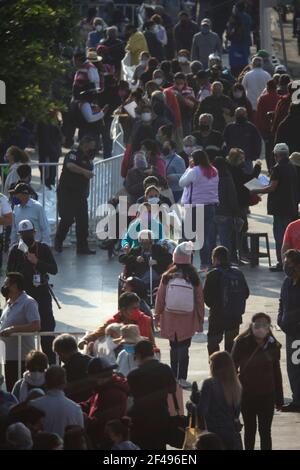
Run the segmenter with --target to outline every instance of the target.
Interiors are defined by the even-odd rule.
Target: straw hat
[[[89,50],[87,54],[87,58],[90,62],[95,63],[100,62],[102,61],[102,57],[98,55],[96,51],[92,50]]]
[[[129,325],[124,325],[121,329],[121,337],[114,340],[115,343],[120,344],[132,344],[134,345],[143,340],[148,339],[140,335],[140,331],[138,326],[133,324],[127,324]]]

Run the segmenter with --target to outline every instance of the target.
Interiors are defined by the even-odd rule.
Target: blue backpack
[[[226,268],[222,267],[218,267],[217,270],[222,274],[221,281],[221,296],[223,311],[226,318],[238,318],[242,316],[245,312],[246,304],[246,300],[248,296],[248,288],[243,274],[238,268],[230,267]]]

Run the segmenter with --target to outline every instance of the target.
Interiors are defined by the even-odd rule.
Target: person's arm
[[[195,304],[197,311],[198,316],[200,321],[200,327],[201,325],[200,332],[204,331],[203,330],[203,326],[205,313],[204,298],[203,290],[201,285],[195,287]]]
[[[257,128],[253,125],[253,138],[251,142],[252,142],[252,149],[253,161],[255,158],[255,160],[260,157],[262,149],[262,139],[260,134]]]
[[[222,44],[222,43],[218,34],[216,33],[215,32],[216,36],[216,51],[221,60],[222,60],[223,49]]]
[[[7,199],[3,197],[1,203],[1,211],[2,215],[0,218],[0,225],[5,226],[3,227],[10,226],[11,226],[13,221],[12,210],[10,205]]]
[[[277,324],[281,329],[283,317],[284,311],[283,302],[284,304],[283,296],[284,298],[284,292],[286,288],[285,283],[286,282],[284,282],[281,288],[280,296],[279,301],[279,306],[277,320]]]
[[[17,232],[16,221],[16,212],[15,212],[17,208],[15,208],[13,214],[13,218],[11,234],[10,241],[10,248],[18,242]]]
[[[185,163],[183,159],[180,156],[180,160],[176,161],[174,167],[175,172],[168,175],[167,176],[167,180],[169,184],[179,184],[179,181],[183,174],[185,173],[186,169]]]
[[[11,336],[14,333],[19,333],[36,332],[40,331],[41,327],[41,325],[40,321],[36,320],[28,324],[12,326],[0,331],[0,336],[5,337]]]
[[[256,190],[252,190],[251,193],[256,194],[268,194],[273,192],[277,189],[278,185],[278,180],[274,180],[270,182],[270,184],[262,189]]]
[[[210,406],[211,398],[211,387],[210,380],[205,380],[200,391],[199,398],[198,408],[198,412],[204,417],[208,415]]]
[[[293,245],[291,235],[291,229],[290,225],[289,225],[286,230],[284,236],[281,252],[282,256],[282,260],[284,261],[284,258],[285,254],[289,249],[293,249]]]
[[[199,60],[198,46],[197,43],[197,36],[195,35],[193,39],[192,46],[191,56],[191,60],[194,61]]]
[[[93,172],[80,167],[76,164],[71,162],[69,162],[66,164],[66,168],[70,171],[77,174],[84,176],[89,179],[93,177]]]
[[[103,119],[104,115],[103,111],[101,111],[98,113],[93,114],[92,109],[90,103],[84,103],[81,107],[81,112],[85,120],[89,123],[91,123],[99,121],[101,119]]]
[[[283,383],[281,370],[280,359],[280,350],[278,346],[278,350],[276,356],[273,361],[273,369],[275,388],[275,393],[276,405],[277,409],[281,409],[284,403]]]
[[[88,71],[88,75],[89,81],[95,85],[95,88],[100,88],[100,79],[98,71],[96,67],[94,68],[89,68]]]
[[[35,264],[37,271],[41,273],[42,274],[47,274],[56,275],[58,270],[56,261],[55,260],[51,250],[47,245],[41,247],[44,252],[43,260],[39,258],[39,252],[35,262],[32,264]]]
[[[218,273],[217,273],[213,271],[209,273],[208,273],[204,286],[203,292],[204,296],[204,301],[206,305],[210,308],[214,307],[217,301],[216,292],[219,292],[219,288],[220,286]]]
[[[179,185],[182,189],[183,188],[190,186],[190,185],[195,182],[197,176],[194,170],[193,172],[191,168],[187,168],[183,175],[181,177],[179,181]]]
[[[157,294],[155,304],[155,319],[157,326],[159,323],[161,315],[163,315],[165,307],[165,301],[166,291],[167,285],[162,282],[162,280],[161,279]]]
[[[92,333],[88,334],[82,338],[78,344],[79,349],[83,349],[85,345],[86,345],[91,342],[93,342],[102,337],[105,336],[105,330],[107,326],[112,322],[108,320],[101,326]]]

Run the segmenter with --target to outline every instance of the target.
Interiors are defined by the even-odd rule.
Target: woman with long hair
[[[192,233],[195,234],[196,230],[196,217],[198,205],[204,205],[204,243],[203,247],[200,251],[201,265],[201,270],[206,270],[211,264],[211,254],[214,247],[215,234],[214,225],[214,220],[216,211],[216,207],[219,202],[219,178],[217,169],[212,165],[206,152],[202,150],[196,150],[191,155],[192,159],[190,165],[181,178],[179,182],[179,186],[184,189],[183,195],[181,201],[182,205],[192,205]],[[184,235],[187,239],[187,229],[191,233],[187,218],[185,221],[185,231]]]
[[[245,450],[254,450],[257,425],[259,432],[261,444],[261,450],[272,450],[272,445],[271,430],[274,413],[274,408],[280,411],[284,403],[282,379],[280,364],[280,352],[281,346],[272,333],[271,318],[264,313],[257,313],[252,318],[251,324],[247,330],[238,336],[234,344],[232,352],[232,356],[236,366],[243,389],[241,409],[245,428]]]
[[[205,420],[208,431],[216,434],[222,441],[227,450],[242,450],[242,443],[240,435],[240,424],[239,420],[242,392],[242,387],[237,375],[233,360],[227,351],[214,353],[210,357],[210,367],[211,377],[205,380],[202,385],[198,400],[198,413]]]
[[[20,178],[17,172],[17,168],[22,164],[28,164],[29,160],[30,160],[28,154],[23,150],[16,146],[10,146],[6,152],[5,159],[8,163],[9,167],[9,171],[6,178],[4,188],[4,194],[9,198],[9,190],[13,184],[18,182]]]
[[[155,319],[156,325],[161,327],[161,337],[169,340],[170,344],[170,357],[171,367],[174,374],[182,388],[190,388],[191,384],[187,380],[189,360],[189,349],[192,338],[196,332],[203,332],[204,310],[204,304],[202,286],[197,272],[192,263],[193,244],[190,242],[183,242],[177,246],[173,254],[173,261],[174,265],[162,276],[156,299],[155,312]]]

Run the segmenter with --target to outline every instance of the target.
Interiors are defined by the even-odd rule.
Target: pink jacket
[[[195,297],[195,309],[192,315],[166,313],[164,310],[167,285],[161,281],[156,298],[155,314],[160,317],[161,337],[169,340],[174,341],[176,336],[178,341],[183,341],[192,337],[193,337],[196,332],[203,332],[204,313],[205,311],[202,286],[194,287]]]

